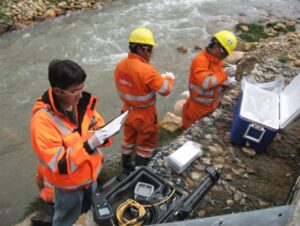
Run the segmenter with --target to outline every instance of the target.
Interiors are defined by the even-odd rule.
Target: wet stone
[[[243,146],[242,151],[246,156],[251,158],[255,156],[256,156],[256,154],[255,150],[251,149],[253,148],[248,148],[244,147]]]

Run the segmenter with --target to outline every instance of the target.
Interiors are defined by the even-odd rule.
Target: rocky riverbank
[[[190,215],[191,218],[217,215],[277,206],[286,204],[289,198],[289,193],[292,186],[299,173],[300,167],[300,118],[288,129],[279,131],[265,153],[257,155],[255,151],[251,148],[235,146],[230,143],[230,128],[233,122],[236,103],[241,90],[241,82],[234,89],[225,91],[222,100],[222,106],[211,115],[195,123],[192,128],[182,134],[173,142],[161,148],[149,167],[175,186],[189,193],[197,187],[206,176],[204,169],[207,166],[214,166],[220,170],[221,178],[218,183],[199,204]],[[239,81],[247,75],[250,82],[258,83],[284,79],[286,86],[300,71],[300,31],[287,33],[274,38],[270,38],[250,43],[244,42],[238,48],[244,51],[243,56],[237,64],[238,68],[236,76]],[[201,144],[204,152],[203,156],[194,162],[182,175],[178,175],[166,165],[164,158],[188,140],[192,140]]]
[[[101,8],[101,4],[99,0],[64,0],[66,1],[58,0],[20,0],[3,0],[0,4],[0,35],[7,32],[26,27],[26,26],[35,24],[45,20],[52,19],[58,16],[67,15],[76,10],[81,10],[91,8]]]
[[[157,153],[149,165],[148,168],[159,175],[171,184],[186,193],[191,193],[203,180],[207,175],[204,170],[206,166],[212,166],[219,169],[221,177],[219,181],[191,213],[190,218],[204,217],[283,205],[287,203],[290,197],[290,191],[299,173],[300,167],[300,120],[295,121],[291,127],[285,130],[280,130],[273,141],[264,153],[258,155],[252,148],[231,145],[229,137],[238,95],[241,91],[241,81],[236,88],[225,91],[222,100],[222,105],[211,115],[202,119],[194,124],[192,128],[182,133],[171,142],[157,149]],[[300,32],[296,31],[279,35],[278,37],[263,39],[257,42],[242,42],[238,49],[243,52],[242,57],[237,63],[238,68],[236,77],[239,81],[246,76],[253,82],[266,82],[284,78],[286,85],[300,72]],[[187,141],[188,139],[202,144],[203,155],[192,163],[182,174],[177,174],[165,163],[164,158],[170,154]],[[117,156],[105,166],[111,174],[117,174],[120,160]],[[96,225],[92,221],[92,216],[90,212],[80,219],[77,225]],[[30,225],[28,219],[17,225]]]

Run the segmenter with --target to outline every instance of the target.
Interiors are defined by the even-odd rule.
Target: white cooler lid
[[[255,122],[264,126],[275,130],[279,129],[279,95],[275,93],[261,88],[249,83],[246,83],[243,92],[243,97],[240,112],[240,117],[248,121]]]
[[[294,119],[300,115],[300,74],[298,74],[292,81],[280,94],[280,128],[284,128],[290,124]]]

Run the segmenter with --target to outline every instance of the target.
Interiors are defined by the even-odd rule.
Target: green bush
[[[65,0],[48,0],[49,2],[56,5],[57,4]]]
[[[290,60],[287,56],[288,55],[280,55],[278,58],[279,61],[283,63],[288,63],[289,59]]]
[[[264,26],[259,24],[251,23],[240,23],[236,25],[236,31],[241,32],[239,35],[240,38],[248,42],[255,42],[260,41],[258,40],[262,38],[265,39],[269,37],[267,33],[265,32],[264,31]],[[249,30],[246,32],[242,30],[242,26],[247,26]]]
[[[0,12],[0,20],[2,20],[7,23],[9,23],[11,21],[11,17],[7,15],[2,12]]]
[[[287,26],[286,32],[295,32],[296,30],[296,26],[294,25],[290,25],[292,26]]]
[[[243,33],[239,35],[240,38],[248,42],[255,42],[259,41],[259,37],[256,36],[252,34],[248,33]]]
[[[253,23],[240,23],[236,25],[236,30],[238,31],[242,31],[243,33],[243,31],[241,27],[243,26],[247,26],[249,29],[250,30],[246,33],[260,33],[264,32],[264,26],[259,24]]]

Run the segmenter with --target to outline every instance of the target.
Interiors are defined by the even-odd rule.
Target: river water
[[[0,141],[0,225],[11,225],[19,221],[28,205],[38,194],[34,181],[36,157],[31,148],[29,132],[29,124],[32,106],[34,102],[49,86],[47,79],[47,67],[50,60],[56,58],[68,58],[76,61],[84,68],[88,75],[87,81],[88,91],[100,97],[99,112],[108,120],[119,114],[121,103],[115,91],[113,79],[113,71],[116,63],[127,55],[127,39],[130,31],[139,26],[146,26],[153,31],[157,44],[151,61],[161,72],[172,71],[176,76],[176,90],[172,95],[162,98],[158,98],[158,110],[161,118],[168,111],[172,111],[173,105],[187,87],[187,78],[191,61],[196,53],[193,49],[195,45],[205,47],[212,33],[224,28],[232,30],[235,24],[239,22],[253,22],[262,17],[274,16],[296,18],[300,18],[300,4],[299,0],[192,0],[129,0],[117,1],[105,1],[102,9],[87,10],[41,23],[35,26],[0,36],[0,102],[1,108]],[[113,146],[103,151],[107,156],[111,156],[118,151],[121,135],[117,135]],[[176,52],[179,45],[187,48],[188,52],[184,54]]]

